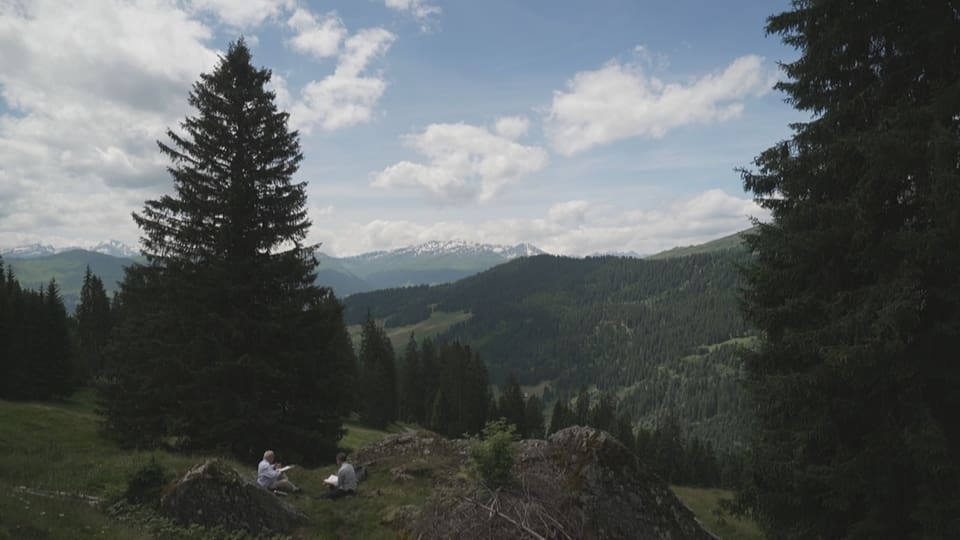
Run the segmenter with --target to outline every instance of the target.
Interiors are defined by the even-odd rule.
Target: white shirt
[[[262,460],[258,466],[258,472],[257,483],[264,487],[268,487],[278,479],[282,473],[275,469],[272,464],[265,460]]]

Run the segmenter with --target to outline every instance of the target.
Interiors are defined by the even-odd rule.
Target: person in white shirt
[[[346,455],[341,452],[336,457],[337,464],[339,468],[337,474],[337,483],[336,487],[332,487],[324,497],[331,499],[337,499],[346,496],[356,494],[357,482],[355,471],[352,465],[346,461]]]
[[[258,468],[257,480],[258,484],[272,491],[293,492],[298,492],[301,490],[289,480],[284,473],[280,471],[281,464],[276,461],[275,453],[271,450],[267,450],[263,456],[263,460],[259,463]]]

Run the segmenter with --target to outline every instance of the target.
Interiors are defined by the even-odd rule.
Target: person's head
[[[274,463],[275,459],[275,453],[271,450],[266,450],[263,456],[263,459],[269,463]]]
[[[338,465],[342,464],[342,463],[346,462],[346,454],[342,452],[341,452],[337,454],[336,459]]]

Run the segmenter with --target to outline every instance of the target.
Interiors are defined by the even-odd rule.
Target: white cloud
[[[515,140],[526,134],[529,128],[529,121],[526,117],[520,116],[500,117],[496,122],[495,127],[496,134],[511,140]]]
[[[417,20],[421,26],[421,31],[425,32],[429,31],[433,22],[433,18],[441,13],[441,8],[428,4],[426,0],[385,0],[385,5],[389,8],[400,12],[409,14]]]
[[[192,0],[191,4],[194,11],[212,13],[229,26],[236,28],[249,28],[258,26],[268,19],[280,17],[284,13],[295,5],[295,0]]]
[[[297,101],[290,105],[291,125],[305,133],[310,133],[316,127],[329,131],[369,122],[373,115],[373,110],[386,89],[387,84],[380,74],[365,74],[369,63],[386,54],[396,37],[390,32],[382,28],[368,28],[360,31],[346,39],[338,58],[337,66],[332,74],[318,81],[313,81],[304,86]]]
[[[194,19],[173,0],[142,1],[136,4],[121,2],[94,2],[81,6],[69,1],[37,0],[15,6],[0,4],[0,96],[8,108],[0,117],[0,192],[12,185],[18,186],[0,203],[0,236],[25,231],[41,231],[54,237],[87,234],[100,239],[113,236],[113,229],[128,228],[130,233],[125,240],[136,233],[128,214],[137,204],[125,205],[117,212],[112,211],[129,192],[155,191],[169,180],[154,141],[164,138],[165,128],[175,126],[188,111],[187,92],[200,73],[212,69],[218,53],[206,44],[213,38],[211,29]],[[88,200],[97,202],[88,208],[80,203]],[[95,216],[79,215],[88,211]]]
[[[511,244],[529,242],[550,253],[577,256],[599,253],[635,253],[651,254],[680,245],[693,245],[750,228],[749,216],[764,218],[768,214],[751,200],[730,196],[719,190],[710,190],[691,197],[666,203],[655,208],[643,211],[622,209],[606,203],[591,203],[580,200],[557,204],[549,209],[546,217],[498,219],[477,223],[458,221],[443,221],[431,224],[423,224],[407,220],[373,220],[366,223],[349,223],[337,230],[317,228],[313,234],[313,241],[323,241],[324,250],[333,255],[344,256],[375,250],[393,249],[434,240],[457,239],[482,243]],[[595,207],[604,211],[591,212]]]
[[[584,200],[573,200],[565,202],[558,203],[550,207],[548,214],[550,221],[561,224],[577,226],[582,224],[585,220],[587,211],[591,204]]]
[[[433,199],[443,202],[464,202],[471,199],[486,201],[495,196],[505,185],[542,169],[548,161],[547,153],[539,147],[522,145],[509,138],[490,132],[485,128],[462,123],[452,124],[431,124],[421,133],[406,136],[406,144],[428,159],[426,164],[403,161],[390,166],[375,175],[371,185],[380,188],[415,188],[426,191]]]
[[[567,84],[567,90],[555,92],[544,128],[554,150],[564,155],[570,155],[600,145],[635,136],[661,137],[671,130],[682,126],[723,121],[739,116],[744,108],[743,99],[768,92],[772,84],[772,74],[763,65],[763,58],[748,54],[737,59],[721,71],[706,75],[688,83],[668,83],[646,73],[643,67],[614,60],[597,70],[577,73]]]
[[[286,24],[296,31],[296,35],[287,41],[288,45],[296,51],[310,55],[318,59],[333,57],[339,53],[341,43],[348,33],[344,23],[334,12],[330,12],[319,18],[307,10],[299,8],[291,15]]]

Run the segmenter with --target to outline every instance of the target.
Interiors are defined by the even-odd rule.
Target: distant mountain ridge
[[[49,256],[70,251],[80,250],[117,257],[133,258],[140,255],[139,250],[115,239],[109,240],[86,246],[55,247],[49,244],[33,243],[0,250],[0,256],[10,259],[25,259]]]
[[[545,253],[532,244],[503,245],[474,243],[462,241],[434,241],[398,249],[378,251],[340,258],[318,253],[317,284],[332,288],[339,297],[378,289],[416,285],[448,283],[472,275],[516,258]],[[79,293],[80,279],[87,263],[103,279],[109,293],[115,290],[117,281],[122,280],[122,268],[139,260],[141,254],[135,249],[115,239],[83,248],[62,248],[36,243],[0,250],[0,254],[21,278],[22,282],[33,285],[56,278],[69,305]],[[101,257],[113,257],[114,261]]]
[[[417,245],[391,250],[377,251],[339,258],[319,253],[318,284],[332,286],[338,296],[344,297],[352,294],[387,288],[448,283],[464,278],[517,258],[537,255],[545,253],[532,244],[502,245],[476,243],[454,240],[450,241],[432,241]]]
[[[333,257],[318,251],[317,284],[332,288],[339,297],[388,288],[449,283],[471,276],[515,259],[546,254],[533,244],[499,245],[452,240],[430,242],[392,250],[382,250],[345,257]],[[141,259],[138,249],[117,240],[108,240],[85,247],[57,247],[48,244],[34,243],[0,250],[0,255],[30,287],[56,277],[67,300],[79,293],[79,278],[87,264],[103,279],[108,292],[112,292],[122,277],[122,268]],[[622,256],[654,260],[727,250],[741,246],[745,231],[695,246],[675,248],[647,257],[634,253],[596,253],[589,257]]]
[[[734,249],[745,249],[744,236],[750,233],[754,229],[749,229],[700,244],[688,246],[678,246],[659,253],[644,257],[649,260],[659,260],[708,253],[714,253]]]
[[[135,258],[114,256],[108,254],[79,249],[72,249],[44,255],[32,252],[27,256],[19,257],[3,254],[3,264],[12,268],[22,286],[33,289],[43,286],[52,279],[56,280],[69,312],[72,312],[78,302],[84,274],[87,267],[102,279],[105,288],[109,293],[117,290],[124,275],[124,268],[136,262]]]
[[[418,245],[405,247],[392,250],[380,250],[342,258],[342,260],[369,260],[393,257],[418,256],[434,256],[454,254],[458,255],[497,254],[508,260],[519,257],[537,255],[546,253],[533,245],[526,243],[521,243],[513,246],[493,244],[476,243],[459,240],[452,240],[448,241],[430,241]]]

